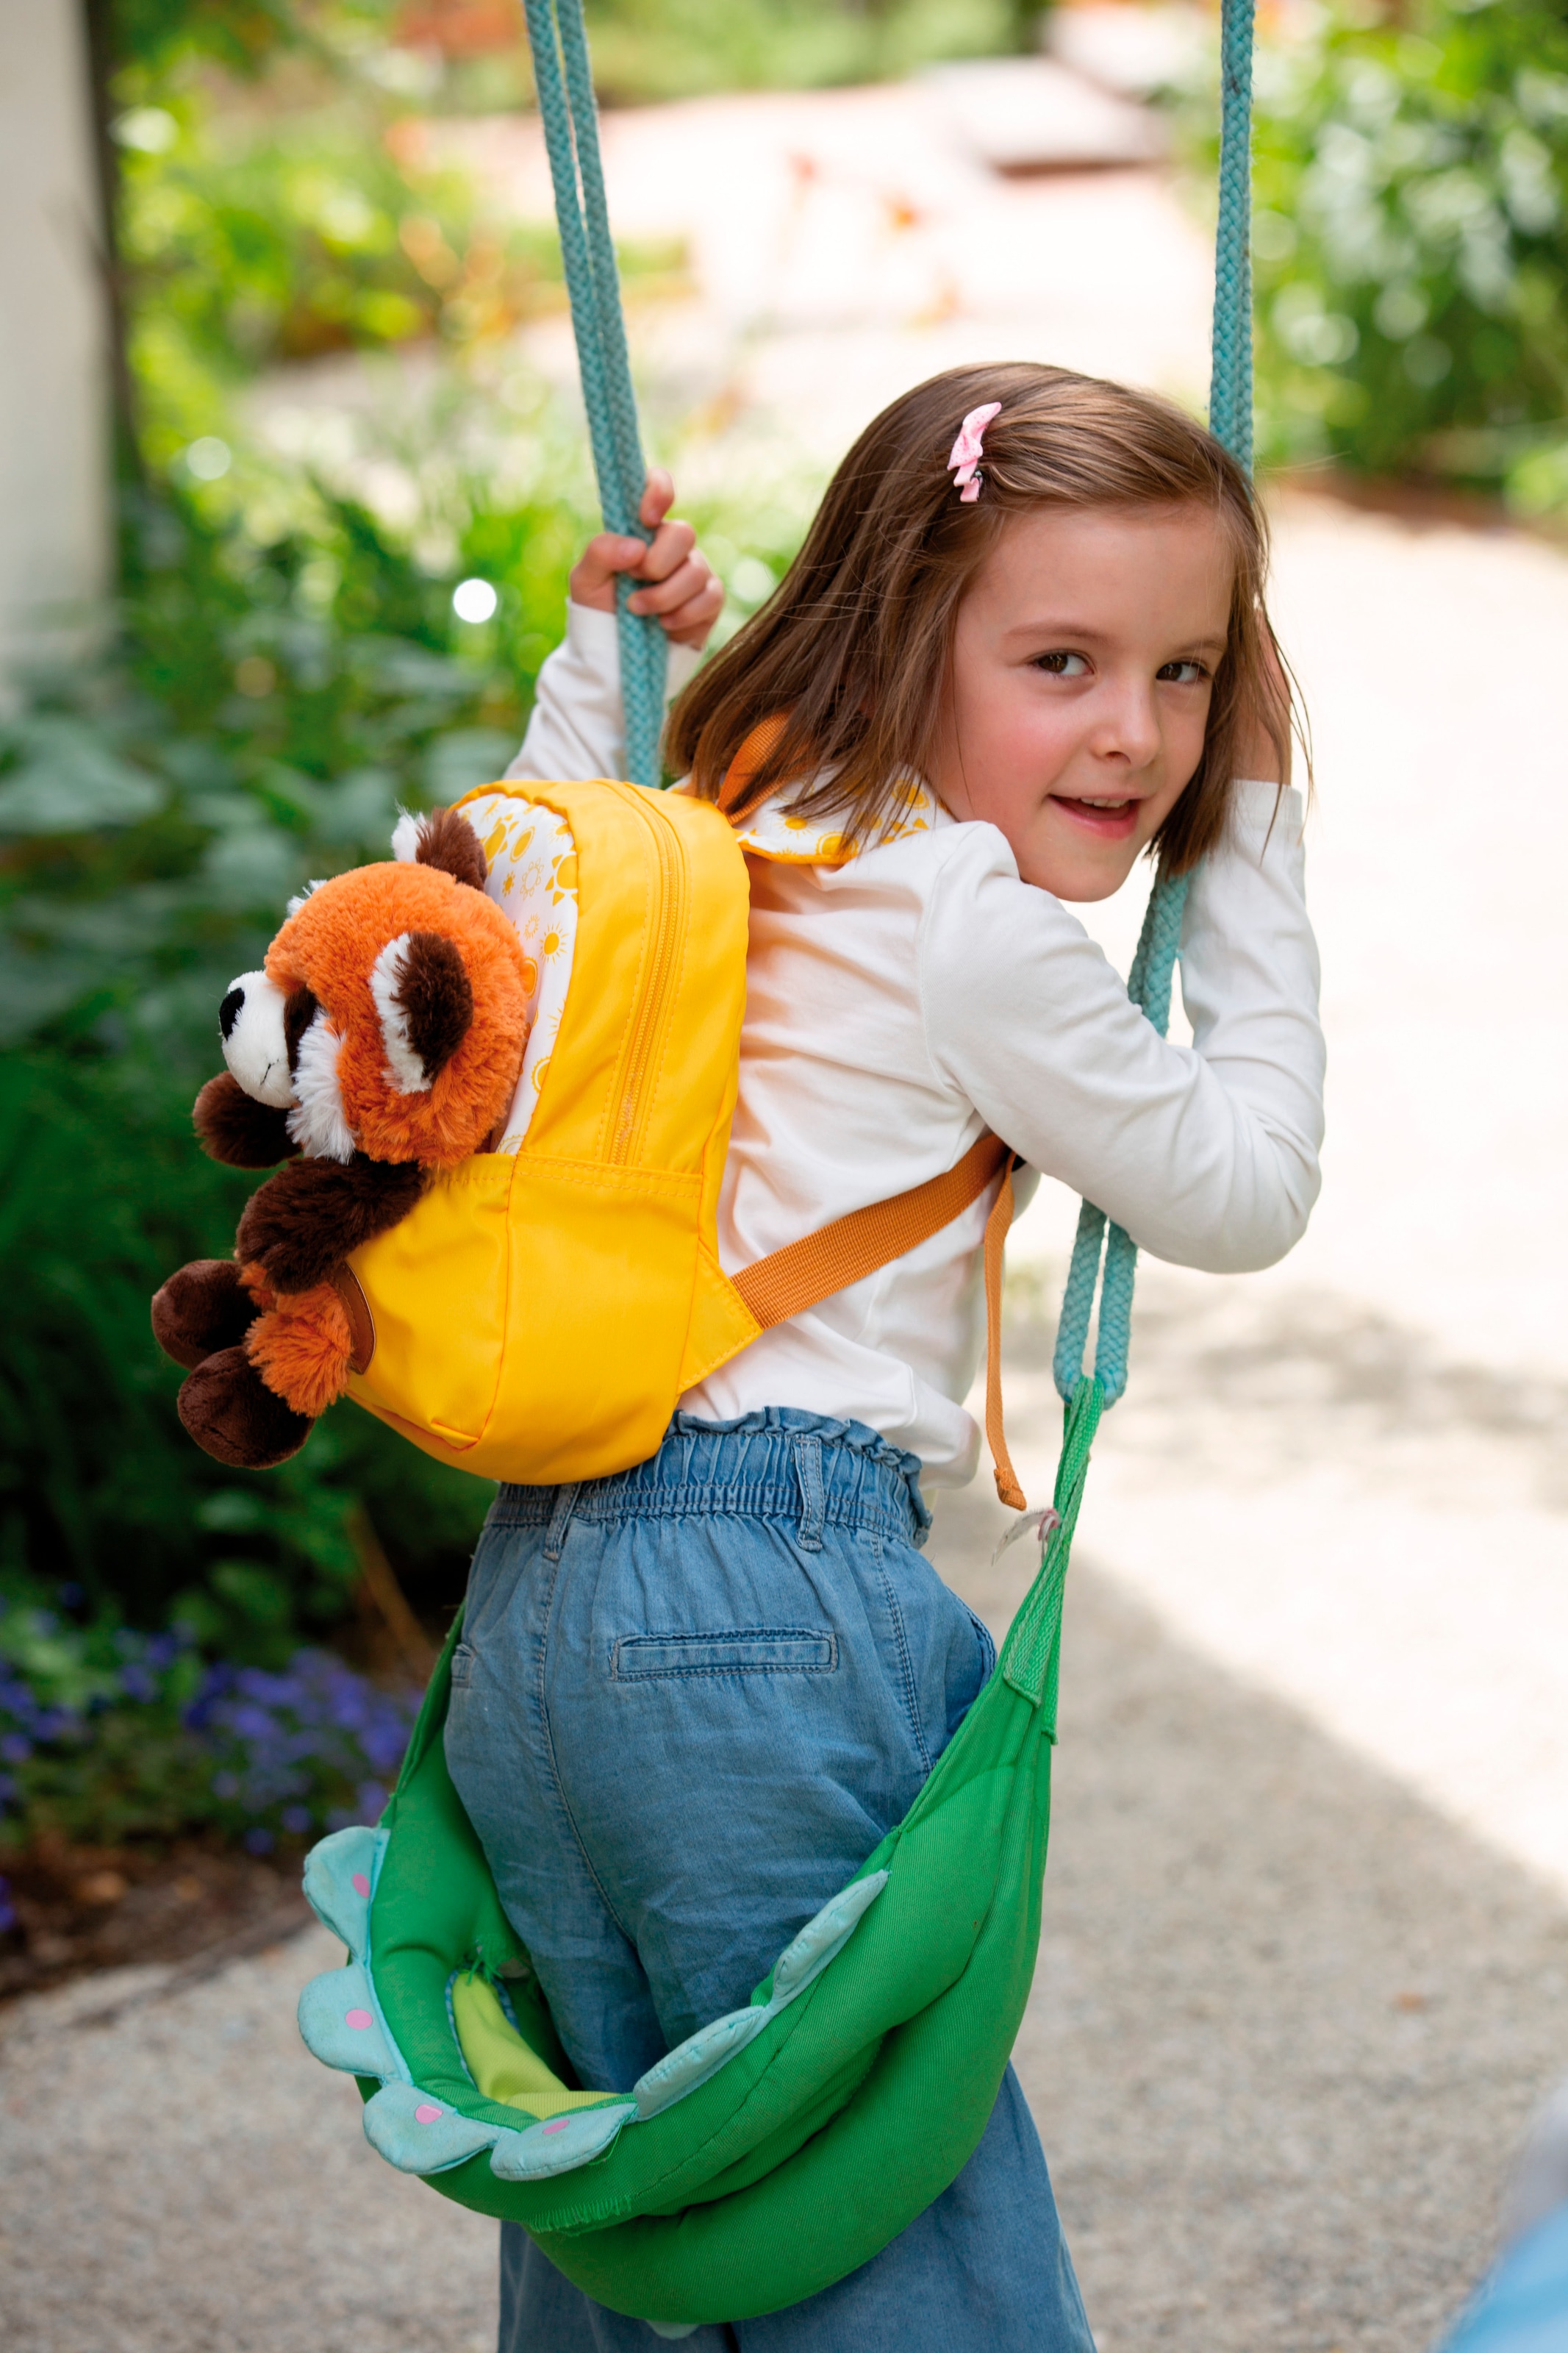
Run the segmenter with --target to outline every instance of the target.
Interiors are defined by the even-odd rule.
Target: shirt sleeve
[[[1319,962],[1303,896],[1302,805],[1296,792],[1248,782],[1237,786],[1228,836],[1193,878],[1180,950],[1183,996],[1194,1037],[1191,1048],[1165,1042],[1127,996],[1123,981],[1063,902],[1022,881],[1004,838],[990,826],[964,825],[927,907],[919,949],[923,1021],[934,1062],[989,1124],[1032,1165],[1095,1202],[1155,1257],[1219,1273],[1252,1271],[1276,1262],[1300,1239],[1320,1187],[1324,1049],[1318,1016]]]
[[[505,775],[510,779],[568,780],[622,776],[626,767],[617,617],[568,601],[566,638],[544,660],[539,675],[535,702],[522,745]],[[666,702],[690,680],[701,658],[698,649],[670,645],[667,659]]]

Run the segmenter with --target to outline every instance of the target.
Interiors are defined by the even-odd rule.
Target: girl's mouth
[[[1052,802],[1073,820],[1102,839],[1123,839],[1134,831],[1138,822],[1140,804],[1138,797],[1131,797],[1120,800],[1082,798],[1052,794]]]

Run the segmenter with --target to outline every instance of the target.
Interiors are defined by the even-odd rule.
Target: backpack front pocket
[[[348,1392],[356,1401],[415,1436],[426,1431],[449,1447],[463,1451],[476,1443],[489,1418],[501,1376],[510,1258],[509,1208],[518,1165],[516,1155],[479,1155],[437,1176],[409,1216],[355,1252],[349,1262],[364,1293],[375,1328],[375,1350],[365,1375],[352,1377]]]

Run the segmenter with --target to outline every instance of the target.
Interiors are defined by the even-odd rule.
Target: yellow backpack
[[[519,1099],[499,1147],[437,1176],[411,1214],[353,1254],[348,1298],[356,1343],[349,1395],[432,1456],[486,1477],[531,1485],[587,1480],[627,1468],[656,1451],[679,1397],[764,1329],[868,1274],[937,1231],[1002,1176],[985,1247],[991,1380],[986,1419],[1003,1498],[1021,1505],[1002,1436],[996,1372],[1000,1256],[1011,1209],[1011,1153],[988,1133],[944,1176],[843,1219],[729,1279],[718,1261],[715,1219],[736,1092],[750,892],[743,849],[718,807],[687,796],[599,780],[485,786],[458,803],[486,846],[489,893],[514,917],[529,961],[535,1014]]]

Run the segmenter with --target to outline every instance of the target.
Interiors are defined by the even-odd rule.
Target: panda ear
[[[449,873],[455,881],[483,892],[489,871],[482,846],[471,825],[454,809],[439,807],[421,816],[405,813],[400,818],[393,837],[394,856],[400,861],[421,863]]]
[[[382,950],[369,977],[387,1058],[387,1074],[400,1093],[425,1092],[460,1046],[473,1020],[475,1000],[458,943],[443,935],[415,932],[400,934]]]

